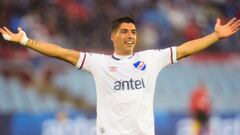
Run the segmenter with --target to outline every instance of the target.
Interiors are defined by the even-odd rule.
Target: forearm
[[[177,48],[177,58],[178,60],[182,58],[186,57],[201,51],[207,48],[212,45],[216,42],[219,41],[220,38],[218,37],[217,33],[214,32],[202,38],[197,39],[195,40],[189,41],[183,44],[178,47]]]
[[[29,40],[26,45],[26,47],[27,47],[44,55],[52,57],[59,58],[61,54],[61,50],[64,49],[59,46],[54,44],[53,44],[41,42],[30,39]]]
[[[26,45],[26,47],[27,47],[35,51],[47,56],[52,57],[63,60],[70,63],[74,65],[76,65],[77,61],[79,57],[79,52],[72,50],[63,48],[55,44],[41,42],[30,39],[29,39]]]

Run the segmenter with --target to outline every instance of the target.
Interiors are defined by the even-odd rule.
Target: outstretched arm
[[[74,65],[76,65],[80,55],[79,56],[80,52],[74,50],[68,49],[63,48],[55,44],[40,42],[30,39],[28,39],[24,31],[19,26],[18,31],[18,33],[14,33],[9,30],[8,28],[4,27],[2,28],[0,28],[0,31],[2,35],[5,40],[13,42],[18,43],[27,47],[44,55],[60,59],[65,61]]]
[[[215,43],[221,39],[229,37],[238,31],[240,26],[240,20],[235,18],[231,19],[227,24],[223,25],[221,25],[221,20],[218,18],[216,23],[214,32],[202,38],[197,39],[195,40],[189,41],[177,47],[177,60],[179,60],[183,58],[191,55],[201,51],[207,48]]]

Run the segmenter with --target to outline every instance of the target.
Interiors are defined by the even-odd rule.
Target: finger
[[[10,35],[4,30],[5,29],[0,28],[0,32],[2,33],[2,36],[5,40],[10,41],[11,39]]]
[[[230,29],[233,31],[235,31],[240,28],[239,26],[234,28]]]
[[[227,24],[228,25],[232,26],[231,25],[238,19],[235,17],[231,19]]]
[[[12,34],[13,34],[8,28],[4,27],[3,27],[7,34],[11,35]]]
[[[233,30],[232,34],[237,33],[235,32],[239,31],[240,28],[235,28],[237,29]]]
[[[18,31],[20,32],[23,31],[22,27],[18,27]]]
[[[2,35],[10,35],[2,28],[0,28],[0,33],[1,31]]]
[[[216,25],[220,25],[221,23],[221,22],[220,18],[217,18]]]
[[[1,28],[0,27],[0,32],[3,34],[7,33]]]
[[[235,24],[234,22],[230,27],[233,29],[238,28],[240,25],[240,20],[236,21],[235,20]]]
[[[23,27],[18,27],[19,34],[20,33],[21,33],[25,35],[26,35],[22,28]]]

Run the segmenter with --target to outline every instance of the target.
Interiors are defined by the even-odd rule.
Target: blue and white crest
[[[146,64],[142,61],[137,61],[137,62],[133,64],[136,69],[143,71],[146,69]]]

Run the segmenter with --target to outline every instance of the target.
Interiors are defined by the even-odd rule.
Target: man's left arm
[[[179,60],[185,57],[192,55],[205,49],[212,45],[221,39],[229,37],[238,31],[240,26],[240,20],[236,18],[231,19],[229,22],[224,25],[221,25],[221,22],[219,18],[218,18],[216,23],[214,32],[202,38],[197,39],[195,40],[189,41],[181,45],[176,48],[177,56],[177,60]]]

